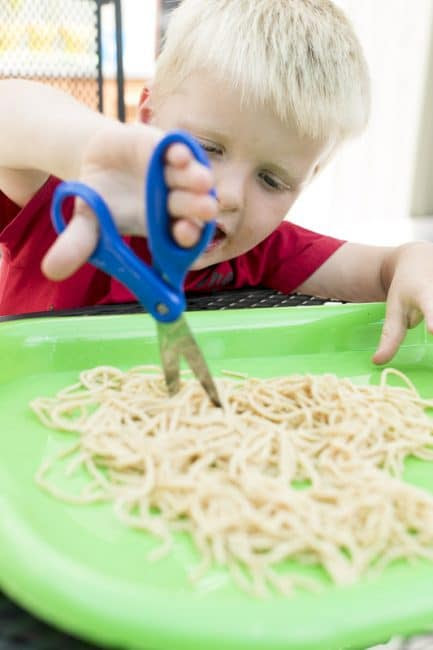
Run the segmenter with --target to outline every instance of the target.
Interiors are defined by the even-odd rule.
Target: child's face
[[[216,236],[210,246],[194,265],[193,269],[200,269],[237,256],[252,248],[264,239],[279,225],[302,190],[312,177],[322,161],[327,157],[332,146],[331,141],[320,141],[299,137],[295,128],[283,125],[269,108],[251,108],[241,105],[240,92],[212,79],[210,75],[202,73],[189,77],[181,88],[161,102],[153,112],[152,123],[166,130],[181,128],[194,135],[207,152],[214,170],[219,207]],[[144,119],[145,109],[142,105],[141,114]]]

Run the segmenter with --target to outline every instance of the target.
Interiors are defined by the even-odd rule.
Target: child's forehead
[[[229,125],[238,121],[247,124],[252,121],[256,126],[261,123],[263,129],[271,120],[275,129],[283,132],[294,127],[294,123],[284,123],[270,104],[260,100],[256,95],[246,89],[237,87],[228,79],[221,79],[218,75],[206,70],[197,70],[186,77],[172,92],[171,101],[184,109],[183,113],[189,118],[206,125],[219,125],[222,130]]]
[[[222,80],[216,75],[204,71],[200,73],[192,74],[177,87],[168,102],[173,104],[174,110],[179,112],[180,118],[186,128],[191,126],[221,137],[228,137],[234,133],[239,140],[244,134],[250,137],[253,133],[253,139],[259,143],[264,138],[280,144],[285,142],[294,140],[298,141],[299,147],[303,149],[311,144],[316,145],[319,138],[312,138],[302,133],[297,125],[295,117],[289,115],[285,121],[278,115],[272,103],[258,100],[254,95],[249,96],[245,91],[235,87],[227,80]],[[324,142],[329,140],[328,134],[319,141]]]

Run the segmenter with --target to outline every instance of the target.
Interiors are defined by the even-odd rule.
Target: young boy
[[[94,217],[78,201],[69,227],[57,240],[50,222],[50,201],[58,179],[80,179],[101,192],[110,206],[119,227],[137,253],[148,261],[143,200],[143,180],[150,152],[164,129],[181,128],[191,132],[210,155],[219,204],[206,195],[213,178],[181,145],[174,145],[167,155],[166,179],[171,189],[168,204],[173,220],[173,236],[184,247],[196,242],[200,220],[216,218],[218,226],[214,240],[186,278],[187,291],[204,291],[262,285],[288,293],[296,291],[351,301],[387,301],[387,313],[381,340],[373,360],[380,364],[393,357],[407,330],[425,317],[428,329],[433,332],[433,243],[417,242],[394,248],[359,245],[323,236],[283,221],[294,201],[345,139],[363,130],[369,113],[369,80],[361,48],[345,16],[328,0],[184,0],[173,15],[152,88],[143,90],[139,108],[140,124],[125,126],[88,110],[64,94],[47,87],[20,81],[0,82],[0,240],[3,252],[0,280],[0,314],[64,308],[135,299],[123,286],[85,263],[96,243],[97,229]]]

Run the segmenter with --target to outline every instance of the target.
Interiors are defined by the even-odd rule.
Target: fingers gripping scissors
[[[174,395],[180,389],[180,356],[184,357],[215,405],[221,406],[217,390],[201,351],[190,330],[183,313],[186,307],[183,285],[186,274],[193,262],[205,249],[211,240],[215,229],[214,222],[206,223],[202,229],[200,239],[196,245],[190,248],[183,248],[176,244],[170,233],[170,218],[167,207],[168,190],[164,177],[164,158],[166,150],[171,144],[179,142],[187,146],[199,162],[209,166],[206,154],[197,142],[187,134],[180,131],[172,131],[163,138],[156,147],[150,160],[146,184],[146,205],[148,242],[152,257],[152,266],[146,265],[121,238],[107,205],[101,196],[89,186],[78,182],[64,182],[57,186],[53,197],[51,216],[55,230],[60,234],[66,227],[62,211],[63,201],[69,197],[79,197],[91,208],[99,223],[99,241],[88,262],[114,277],[126,286],[156,320],[161,359],[169,395]]]

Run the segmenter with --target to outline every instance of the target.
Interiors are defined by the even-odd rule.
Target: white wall
[[[426,71],[426,63],[433,12],[432,0],[336,0],[351,19],[364,48],[372,79],[372,113],[369,126],[362,136],[346,145],[337,158],[311,186],[290,213],[290,218],[305,226],[334,235],[370,243],[398,243],[412,237],[412,226],[409,215],[418,130]]]

